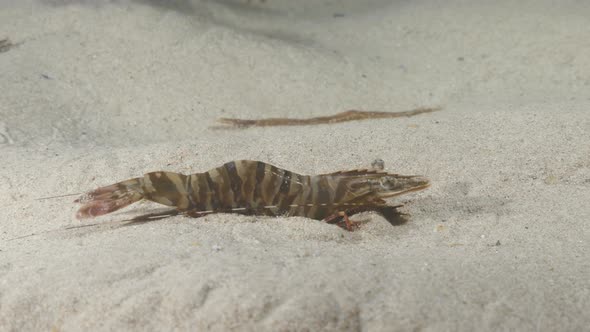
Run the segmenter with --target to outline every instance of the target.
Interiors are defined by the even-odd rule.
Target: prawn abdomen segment
[[[178,173],[170,172],[158,171],[145,174],[143,180],[142,190],[145,199],[168,206],[172,206],[176,207],[180,210],[185,210],[193,207],[190,198],[190,176]]]
[[[195,174],[191,175],[193,186],[193,196],[198,192],[199,199],[194,199],[202,204],[207,211],[222,211],[252,214],[258,213],[272,215],[290,214],[293,203],[305,189],[309,177],[294,173],[260,161],[240,160],[230,162],[204,173]]]

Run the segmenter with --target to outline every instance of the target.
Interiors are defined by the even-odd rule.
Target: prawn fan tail
[[[83,204],[76,214],[76,219],[82,219],[91,218],[107,214],[113,212],[136,202],[144,198],[144,192],[142,188],[143,178],[135,178],[110,185],[98,188],[79,197],[75,202]]]

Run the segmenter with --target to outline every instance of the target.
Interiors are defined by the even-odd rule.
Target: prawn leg
[[[349,217],[349,214],[345,211],[340,211],[336,213],[329,216],[324,219],[325,222],[331,224],[335,224],[340,227],[343,228],[348,231],[352,231],[360,227],[361,222],[355,221],[351,221]],[[341,222],[344,221],[344,223]]]

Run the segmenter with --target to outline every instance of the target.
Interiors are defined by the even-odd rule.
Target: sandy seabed
[[[0,1],[0,39],[9,38],[0,55],[0,331],[161,330],[374,331],[582,331],[590,326],[590,47],[590,3],[581,1],[408,1],[286,1]],[[356,233],[303,217],[279,218],[218,214],[196,219],[177,217],[125,226],[119,221],[156,208],[150,204],[140,204],[95,220],[80,222],[73,217],[77,208],[72,197],[36,200],[41,197],[81,192],[156,170],[197,173],[236,159],[262,160],[299,173],[314,174],[369,166],[376,157],[384,160],[386,171],[429,176],[433,184],[429,190],[395,199],[410,216],[407,223],[394,227],[378,214],[366,213],[354,217],[364,222]],[[324,116],[350,109],[400,111],[423,106],[443,106],[443,111],[409,118],[374,120],[329,125],[228,130],[211,129],[218,117],[260,118]]]

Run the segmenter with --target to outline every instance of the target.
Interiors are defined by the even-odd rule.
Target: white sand
[[[9,37],[17,46],[0,55],[0,330],[216,330],[453,331],[458,330],[580,331],[590,326],[590,7],[585,1],[493,1],[350,1],[219,1],[129,2],[53,1],[20,3],[2,0],[0,14],[0,38]],[[260,159],[294,171],[310,174],[367,166],[378,156],[392,172],[427,175],[434,183],[428,191],[400,198],[411,221],[395,228],[377,214],[367,213],[355,217],[366,222],[359,231],[350,233],[332,225],[304,218],[278,218],[213,215],[199,219],[178,217],[125,227],[116,222],[155,208],[145,203],[84,224],[74,219],[73,197],[36,201],[38,197],[80,192],[155,170],[200,172],[234,159]],[[324,126],[208,130],[218,117],[319,116],[351,109],[395,111],[436,104],[446,107],[442,112],[410,118],[359,122]],[[99,226],[66,229],[100,221]]]

